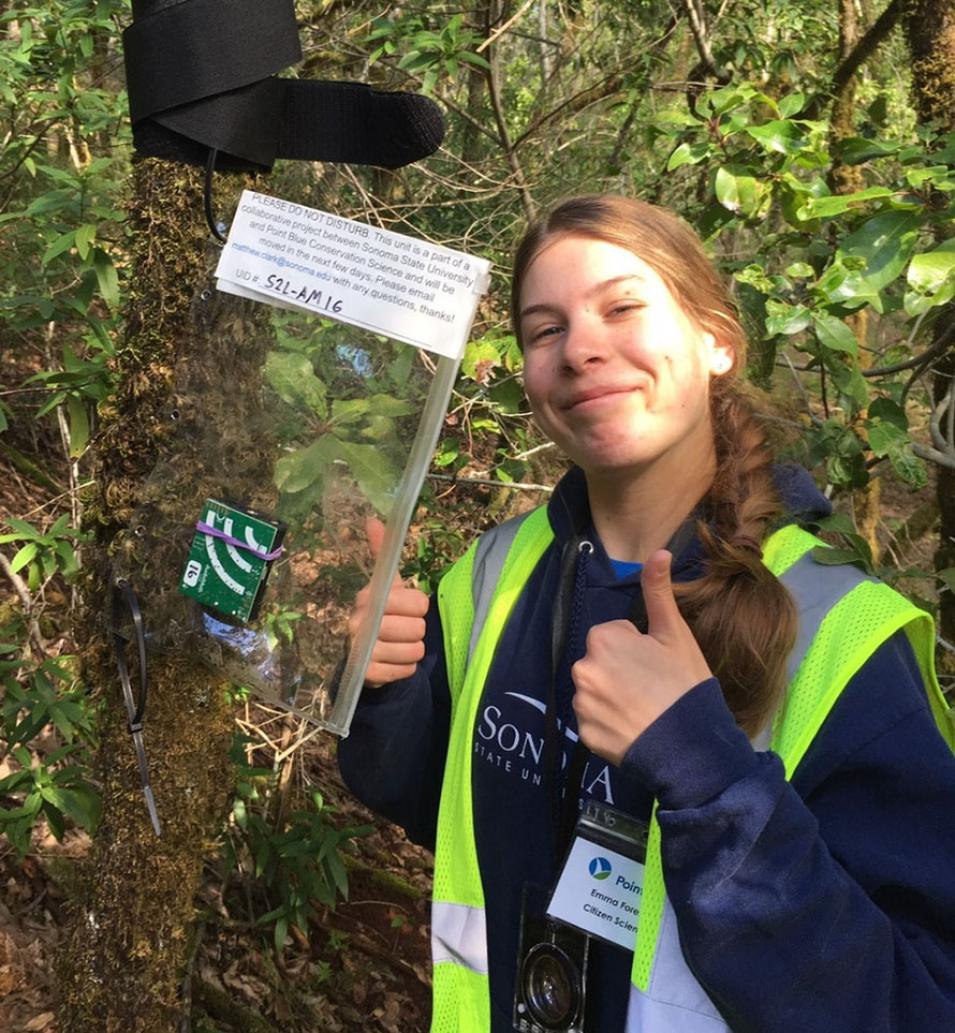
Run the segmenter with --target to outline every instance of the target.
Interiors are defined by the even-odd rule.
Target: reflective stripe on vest
[[[473,832],[471,780],[472,739],[478,706],[499,634],[531,573],[553,538],[543,507],[512,523],[500,525],[501,533],[509,537],[509,549],[494,549],[484,535],[440,581],[438,593],[451,698],[451,728],[438,816],[432,915],[434,962],[434,999],[432,1030],[442,1033],[486,1033],[490,1026],[486,936],[473,936],[475,929],[484,929],[484,897]],[[474,585],[487,585],[478,602],[485,621],[474,636]],[[466,919],[462,921],[460,908],[466,909]],[[481,569],[475,569],[479,550]]]
[[[484,926],[483,896],[474,840],[471,806],[471,741],[478,706],[496,644],[519,594],[553,538],[544,507],[487,532],[452,569],[438,588],[452,701],[452,729],[442,793],[435,864],[435,988],[434,1031],[483,1031],[489,1027],[486,944],[476,943]],[[764,543],[764,563],[785,584],[795,600],[799,621],[796,645],[789,659],[787,694],[771,728],[753,745],[764,749],[771,744],[784,763],[789,778],[843,688],[880,644],[902,627],[909,633],[940,728],[946,722],[945,705],[934,674],[932,619],[889,588],[845,565],[829,566],[817,563],[810,555],[820,540],[793,525],[777,532]],[[728,1028],[686,965],[679,943],[676,916],[665,896],[660,857],[659,827],[654,816],[651,826],[641,912],[632,976],[627,1029],[644,1033],[718,1033]],[[855,637],[850,618],[859,603],[865,611],[863,634]],[[955,737],[949,721],[942,732],[954,747]]]
[[[460,965],[480,974],[486,974],[488,966],[487,957],[485,912],[483,908],[437,901],[432,901],[431,930],[432,957],[435,964],[449,962]]]

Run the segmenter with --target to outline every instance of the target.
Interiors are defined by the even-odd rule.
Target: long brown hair
[[[703,577],[675,587],[682,611],[722,689],[739,726],[753,737],[769,720],[785,687],[786,660],[796,636],[796,612],[790,595],[761,561],[761,545],[783,508],[772,479],[772,461],[758,409],[739,376],[746,362],[746,340],[727,290],[693,230],[669,210],[617,195],[587,195],[566,200],[528,229],[516,251],[511,296],[512,319],[520,342],[520,294],[529,265],[546,243],[565,235],[591,236],[627,249],[647,263],[659,275],[688,317],[701,329],[732,350],[734,361],[729,371],[711,379],[710,408],[716,455],[716,473],[703,505],[705,516],[697,528],[707,556]]]

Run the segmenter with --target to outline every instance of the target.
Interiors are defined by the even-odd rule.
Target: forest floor
[[[323,734],[310,740],[307,760],[312,778],[335,813],[335,824],[373,827],[370,833],[354,840],[348,855],[349,899],[332,910],[316,906],[307,938],[297,929],[279,956],[272,945],[271,927],[256,928],[242,912],[236,893],[223,900],[220,872],[211,865],[197,902],[201,935],[191,966],[192,1033],[332,1033],[361,1030],[376,1033],[414,1033],[428,1029],[430,1018],[430,940],[429,907],[432,855],[410,843],[397,828],[374,817],[349,795],[336,772],[333,736]],[[89,839],[82,831],[70,831],[61,845],[41,831],[35,839],[36,849],[22,860],[0,840],[0,1029],[5,1033],[57,1033],[55,963],[70,917],[78,871],[88,851]]]

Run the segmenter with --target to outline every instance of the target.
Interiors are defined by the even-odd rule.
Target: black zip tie
[[[136,594],[129,582],[122,578],[115,581],[112,602],[113,642],[128,721],[128,729],[133,738],[142,786],[148,811],[156,837],[161,836],[161,829],[154,797],[150,782],[143,738],[144,717],[148,691],[147,663],[144,622]],[[126,654],[126,647],[130,639],[120,628],[123,604],[131,618],[137,645],[139,665],[139,689],[138,698],[134,698]]]

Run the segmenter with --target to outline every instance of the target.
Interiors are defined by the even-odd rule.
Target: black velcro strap
[[[275,78],[274,73],[301,59],[292,0],[181,0],[173,3],[144,0],[134,4],[135,22],[123,33],[134,145],[139,154],[194,164],[204,164],[210,150],[218,151],[217,166],[222,169],[269,170],[277,157],[399,167],[434,152],[443,140],[444,122],[436,103],[417,94],[376,91],[361,83],[306,81]]]
[[[293,6],[288,0],[187,0],[135,21],[122,33],[132,123],[163,111],[255,83],[302,59]]]
[[[413,93],[378,91],[362,83],[295,80],[280,80],[286,84],[285,109],[277,156],[283,158],[332,161],[396,168],[431,154],[440,146],[444,133],[443,115],[437,105],[428,98]]]

